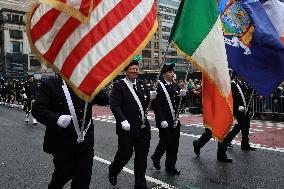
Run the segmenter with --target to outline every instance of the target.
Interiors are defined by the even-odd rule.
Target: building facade
[[[141,55],[142,59],[141,64],[141,71],[144,73],[153,73],[158,72],[162,62],[162,53],[161,49],[162,37],[161,23],[161,19],[157,14],[158,20],[158,28],[151,39],[143,50],[142,49]],[[158,3],[157,6],[158,8]]]
[[[175,48],[172,47],[168,42],[172,27],[174,23],[175,17],[177,13],[180,2],[180,0],[158,0],[159,7],[158,12],[161,18],[162,38],[162,42],[161,46],[162,54],[165,54],[165,62],[176,62],[176,72],[180,75],[184,74],[187,69],[189,69],[189,72],[194,72],[195,70],[191,64],[189,64],[188,60],[178,53]],[[179,79],[182,79],[182,76],[180,76]]]
[[[46,77],[53,76],[54,72],[38,62],[35,57],[31,52],[31,51],[26,33],[25,20],[25,16],[26,12],[30,11],[32,4],[38,0],[0,0],[0,78],[3,78],[5,80],[22,79],[26,79],[27,75],[34,75],[38,79]]]

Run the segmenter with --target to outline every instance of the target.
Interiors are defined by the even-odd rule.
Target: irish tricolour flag
[[[220,141],[222,141],[230,129],[233,120],[232,109],[232,101],[230,80],[225,46],[220,19],[218,13],[218,6],[216,0],[182,0],[172,30],[170,38],[170,42],[173,43],[178,51],[190,60],[190,61],[196,68],[202,72],[203,78],[203,90],[202,94],[203,102],[203,114],[204,124],[207,128],[211,129],[214,137]]]

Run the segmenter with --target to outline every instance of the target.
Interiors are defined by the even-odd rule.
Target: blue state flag
[[[281,42],[280,37],[267,15],[262,5],[259,1],[251,0],[234,1],[230,0],[221,0],[219,4],[219,10],[221,18],[226,46],[229,67],[239,74],[243,80],[250,85],[263,96],[267,96],[273,92],[282,81],[284,81],[284,44]]]

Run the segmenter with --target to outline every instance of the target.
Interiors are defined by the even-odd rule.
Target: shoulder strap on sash
[[[145,117],[144,111],[140,100],[137,95],[133,88],[133,86],[128,79],[124,78],[123,80],[126,84],[128,88],[132,94],[139,107],[140,112],[142,117],[142,121],[144,121]]]
[[[160,82],[162,88],[164,92],[167,99],[167,101],[169,105],[173,120],[174,122],[175,120],[175,115],[173,107],[171,100],[169,96],[169,94],[163,82]]]
[[[84,129],[83,125],[81,129],[80,129],[77,117],[73,103],[71,98],[70,93],[66,84],[64,80],[63,79],[63,84],[62,86],[68,106],[70,113],[71,114],[74,127],[77,134],[77,142],[79,143],[84,141],[84,137],[87,131],[88,130],[91,123],[91,119],[88,125],[84,131]]]
[[[234,83],[235,83],[238,90],[241,96],[242,100],[243,101],[245,110],[247,110],[247,107],[245,98],[243,92],[238,83],[234,81]]]

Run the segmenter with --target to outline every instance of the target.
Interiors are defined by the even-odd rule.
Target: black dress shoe
[[[175,168],[171,169],[166,168],[165,171],[170,174],[179,175],[180,175],[180,171]]]
[[[113,187],[114,186],[117,184],[117,176],[116,176],[109,174],[108,177],[109,181]]]
[[[241,149],[244,150],[250,151],[254,151],[257,149],[255,148],[254,148],[249,145],[244,145],[246,146],[241,146]]]
[[[221,162],[231,163],[234,161],[230,158],[228,158],[226,154],[218,154],[217,156],[217,160]]]
[[[193,141],[194,152],[198,157],[200,154],[200,149],[197,144],[197,141]]]
[[[153,164],[154,167],[158,170],[160,170],[161,169],[160,162],[154,158],[153,154],[151,157]]]

